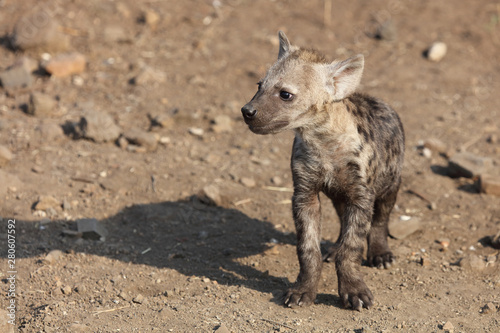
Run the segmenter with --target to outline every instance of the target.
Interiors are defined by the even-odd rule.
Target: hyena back
[[[279,32],[280,43],[278,59],[259,83],[259,89],[251,101],[242,108],[243,117],[250,130],[258,134],[269,134],[291,129],[296,133],[293,146],[291,164],[294,186],[292,205],[297,237],[297,251],[300,269],[296,282],[285,294],[284,301],[287,306],[308,305],[315,301],[323,260],[335,262],[338,279],[338,291],[345,306],[359,310],[363,307],[368,308],[373,304],[373,295],[364,282],[358,270],[363,254],[365,238],[368,244],[367,258],[369,265],[380,268],[389,268],[395,259],[387,244],[389,215],[395,203],[398,190],[400,185],[404,151],[404,132],[400,119],[394,110],[380,100],[354,92],[360,81],[365,61],[361,54],[343,61],[329,63],[317,52],[292,46],[283,32]],[[341,232],[335,245],[322,259],[320,247],[320,191],[331,199],[341,222]]]

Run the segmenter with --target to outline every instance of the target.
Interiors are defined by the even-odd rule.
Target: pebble
[[[39,210],[46,211],[50,209],[50,208],[54,209],[62,207],[61,206],[61,202],[52,196],[48,195],[43,195],[41,196],[40,196],[36,204],[35,205],[35,210]]]
[[[42,66],[48,73],[55,77],[63,77],[84,72],[86,65],[86,59],[84,55],[80,53],[76,52],[71,52],[73,53],[61,54],[52,58],[48,61],[43,63]]]
[[[233,124],[232,120],[229,116],[225,115],[218,115],[212,120],[212,124],[211,129],[213,132],[218,133],[232,132],[233,128]]]
[[[271,178],[271,182],[275,185],[279,186],[282,185],[283,181],[282,181],[281,177],[277,176],[275,176]]]
[[[194,128],[189,128],[189,133],[195,136],[198,136],[199,137],[203,136],[204,132],[205,131],[201,128],[196,128],[192,127]]]
[[[63,255],[62,251],[58,250],[53,250],[49,252],[42,261],[44,263],[50,265],[58,261]]]
[[[85,285],[81,284],[82,285],[78,285],[75,287],[75,291],[80,294],[85,294],[87,291],[87,287]]]
[[[220,333],[230,333],[230,332],[224,324],[221,324],[215,331],[215,332]]]
[[[210,205],[219,206],[223,205],[222,204],[222,199],[219,188],[215,185],[210,185],[204,186],[200,194],[200,197],[202,201]]]
[[[121,43],[131,42],[133,40],[130,36],[121,26],[117,25],[112,25],[114,26],[108,26],[104,28],[103,33],[103,37],[106,42],[112,43],[116,42]]]
[[[145,297],[141,294],[139,294],[133,298],[132,301],[135,303],[139,304],[143,304],[145,301]]]
[[[487,141],[488,143],[493,144],[498,143],[499,140],[497,135],[496,134],[492,134],[488,136]]]
[[[448,321],[443,325],[442,329],[446,332],[453,333],[454,329],[454,328],[453,324],[449,321]]]
[[[44,140],[49,142],[54,140],[60,138],[64,137],[64,132],[61,126],[57,124],[53,123],[41,123],[36,129],[36,130]]]
[[[158,24],[160,20],[160,16],[159,15],[156,11],[147,9],[143,12],[140,18],[140,21],[148,25],[153,31],[156,30]]]
[[[39,92],[35,92],[30,95],[30,99],[27,110],[27,114],[38,116],[56,116],[61,115],[56,108],[56,101],[50,96],[46,94]]]
[[[422,155],[427,158],[431,158],[432,156],[432,151],[428,148],[424,147],[422,151]]]
[[[492,314],[496,312],[497,311],[496,307],[493,303],[489,302],[481,308],[481,313],[484,314]]]
[[[436,152],[440,154],[447,154],[448,150],[447,146],[445,143],[438,139],[434,138],[429,138],[424,141],[423,145],[424,149],[426,148],[432,150],[430,151]]]
[[[14,89],[26,87],[30,87],[34,81],[31,72],[34,70],[31,65],[32,61],[31,59],[24,57],[18,60],[6,70],[0,73],[0,81],[3,87],[9,89]]]
[[[80,219],[76,221],[77,225],[77,229],[79,233],[81,233],[83,238],[90,239],[99,240],[104,241],[106,236],[109,234],[107,230],[102,223],[100,223],[97,219],[91,218],[87,218],[85,219]]]
[[[100,142],[113,141],[117,139],[121,134],[121,130],[110,115],[105,112],[101,111],[87,111],[81,118],[77,130],[81,136],[92,140],[96,142]]]
[[[417,231],[421,229],[421,220],[415,217],[411,217],[408,219],[406,215],[402,215],[399,219],[391,219],[389,223],[389,234],[393,237],[397,239],[403,239],[407,237]]]
[[[481,174],[479,181],[480,187],[480,191],[483,193],[496,196],[500,196],[500,176],[493,176],[485,174]]]
[[[486,263],[480,257],[476,255],[470,254],[470,255],[461,259],[459,263],[460,267],[470,270],[479,272],[483,271],[486,267]]]
[[[58,21],[53,17],[56,15],[50,15],[45,9],[51,7],[43,6],[35,6],[33,10],[28,12],[19,19],[15,26],[11,37],[12,45],[16,48],[23,50],[35,49],[47,52],[58,52],[67,50],[70,44],[69,41],[69,37],[60,32],[60,27]]]
[[[252,178],[247,177],[243,177],[240,179],[240,183],[245,186],[251,188],[255,187],[256,185],[256,181]]]
[[[4,145],[0,145],[0,167],[2,167],[6,165],[12,160],[13,156],[13,155],[9,149],[5,146]]]
[[[166,74],[163,72],[154,69],[148,66],[145,66],[145,67],[141,69],[139,73],[132,81],[133,84],[138,85],[143,85],[149,83],[162,83],[166,81]]]
[[[448,175],[453,178],[463,177],[468,178],[472,178],[477,176],[483,173],[489,169],[493,166],[493,160],[489,158],[478,156],[474,154],[466,152],[454,154],[449,160],[448,169]]]
[[[124,136],[130,143],[146,148],[147,151],[155,151],[158,146],[158,138],[154,133],[148,132],[138,128],[133,128],[124,132]]]
[[[434,42],[429,48],[426,53],[428,59],[432,61],[437,62],[441,61],[443,59],[447,52],[447,46],[445,43],[441,42]]]
[[[378,26],[375,37],[382,40],[392,41],[396,39],[397,37],[397,31],[395,26],[392,20],[388,20]]]
[[[72,292],[72,288],[69,286],[67,285],[61,288],[62,293],[66,295],[70,295]]]

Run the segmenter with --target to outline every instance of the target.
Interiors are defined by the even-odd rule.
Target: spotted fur
[[[296,133],[293,146],[291,165],[294,185],[293,204],[293,214],[297,235],[297,251],[300,267],[296,283],[285,294],[284,301],[287,306],[308,305],[315,301],[323,260],[335,262],[338,279],[338,289],[344,305],[359,310],[363,307],[368,308],[373,304],[373,295],[364,282],[357,268],[361,261],[366,239],[368,243],[367,260],[370,265],[380,268],[389,268],[395,259],[387,244],[389,214],[394,206],[401,179],[404,150],[404,133],[402,123],[394,110],[381,100],[354,92],[360,81],[365,59],[359,55],[343,61],[327,62],[324,57],[315,51],[291,46],[285,35],[280,31],[280,46],[278,60],[269,70],[252,100],[242,108],[244,118],[250,129],[257,134],[269,134],[291,129]],[[322,258],[320,248],[321,233],[319,192],[324,193],[332,201],[341,222],[341,231],[335,246]]]

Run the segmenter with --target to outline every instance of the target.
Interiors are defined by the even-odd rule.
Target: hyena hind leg
[[[389,216],[395,204],[397,196],[398,188],[396,188],[384,197],[377,199],[374,204],[374,213],[370,231],[367,238],[368,244],[367,259],[369,266],[380,268],[390,268],[395,261],[395,257],[389,248],[387,240],[389,231],[388,228]]]

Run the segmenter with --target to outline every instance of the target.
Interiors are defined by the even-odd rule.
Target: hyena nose
[[[242,107],[241,111],[245,119],[250,120],[254,118],[257,112],[257,110],[252,107],[252,106],[248,104],[243,107]]]

